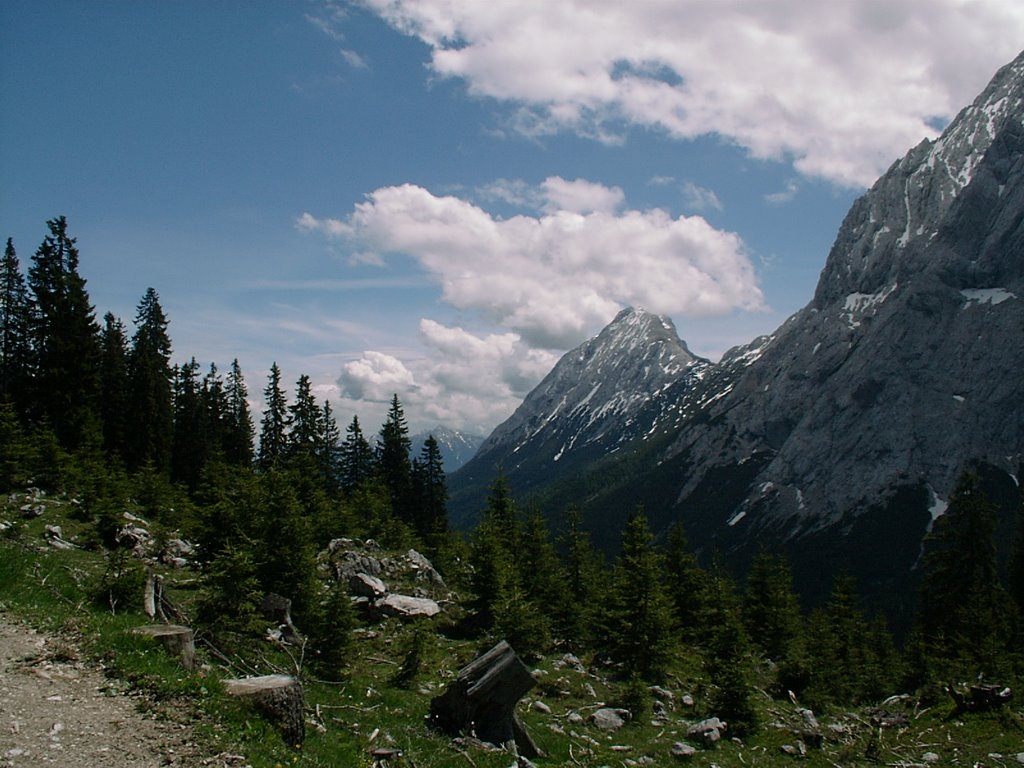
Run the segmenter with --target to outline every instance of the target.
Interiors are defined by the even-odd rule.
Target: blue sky
[[[946,124],[1024,44],[1024,8],[1016,1],[978,0],[693,1],[437,0],[151,2],[6,0],[0,4],[0,235],[13,238],[24,267],[42,239],[47,218],[66,214],[99,317],[109,309],[129,324],[146,287],[155,287],[170,321],[176,361],[240,362],[256,401],[275,359],[289,383],[308,373],[345,424],[355,412],[366,425],[379,425],[391,393],[398,392],[414,429],[440,423],[484,434],[508,415],[564,351],[597,332],[624,305],[638,305],[671,316],[693,351],[716,360],[726,348],[771,331],[809,299],[839,224],[852,201],[893,161]]]

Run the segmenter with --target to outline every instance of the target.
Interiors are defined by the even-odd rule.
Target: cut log
[[[503,641],[461,670],[456,678],[441,695],[431,700],[429,721],[434,727],[451,736],[472,735],[481,740],[502,747],[514,746],[526,758],[540,757],[539,751],[523,725],[515,716],[515,707],[520,698],[535,685],[535,680],[507,642]]]
[[[948,690],[955,703],[958,712],[983,712],[998,708],[1012,701],[1012,690],[1008,687],[997,685],[971,685],[965,690],[960,690],[953,686],[949,686]]]
[[[190,628],[178,625],[161,624],[138,627],[132,630],[136,634],[152,637],[162,644],[166,651],[172,656],[178,658],[182,666],[187,670],[192,671],[198,668],[195,652],[193,632]]]
[[[285,743],[294,748],[298,748],[303,744],[305,732],[304,709],[304,692],[301,684],[296,678],[286,675],[269,675],[256,677],[224,680],[223,683],[227,694],[249,701],[271,721],[282,733]]]

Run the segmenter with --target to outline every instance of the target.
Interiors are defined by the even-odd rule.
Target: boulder
[[[406,554],[406,559],[414,573],[416,579],[427,581],[440,587],[444,587],[445,583],[439,572],[435,569],[430,561],[423,555],[414,549],[410,549]]]
[[[713,746],[719,742],[722,736],[722,732],[727,729],[727,724],[716,717],[712,717],[691,725],[687,730],[687,737],[691,739],[699,741],[703,746],[708,747]]]
[[[373,604],[374,609],[384,616],[403,618],[416,618],[423,617],[430,618],[440,613],[441,609],[437,602],[427,598],[420,598],[395,594],[390,594],[377,600]]]
[[[376,599],[383,597],[387,594],[388,590],[387,585],[380,579],[374,576],[361,572],[350,574],[348,581],[349,591],[352,595]]]
[[[624,726],[627,721],[631,718],[631,714],[628,710],[617,708],[602,708],[597,710],[590,715],[589,720],[594,726],[601,730],[609,732],[615,731]]]
[[[677,759],[691,759],[696,753],[696,749],[692,746],[683,742],[675,742],[670,751],[671,756]]]

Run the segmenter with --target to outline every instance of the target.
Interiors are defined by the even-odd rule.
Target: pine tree
[[[340,464],[342,488],[346,494],[351,494],[365,481],[372,477],[375,471],[375,459],[373,451],[362,432],[357,415],[353,417],[352,421],[346,430],[346,437],[341,447]]]
[[[104,326],[101,337],[100,398],[103,427],[103,446],[108,455],[126,459],[128,452],[127,438],[128,432],[129,389],[128,380],[128,343],[124,324],[109,311],[104,318]]]
[[[318,614],[319,603],[317,591],[315,550],[310,522],[304,514],[288,473],[272,469],[260,476],[265,504],[261,511],[258,538],[259,563],[258,574],[262,588],[267,592],[274,592],[292,600],[294,617],[297,623],[308,621],[312,626],[321,618]]]
[[[998,578],[994,537],[997,511],[983,492],[975,475],[965,472],[951,496],[947,511],[936,521],[931,534],[926,538],[918,617],[925,640],[934,642],[942,656],[961,674],[995,671],[1005,659],[1010,631],[1010,601]]]
[[[0,400],[5,398],[24,414],[29,404],[29,390],[32,373],[31,316],[31,304],[28,292],[12,240],[8,238],[3,258],[0,262]]]
[[[389,492],[393,513],[406,524],[411,526],[415,524],[411,503],[411,462],[410,458],[411,444],[408,434],[408,427],[397,394],[392,399],[387,418],[381,429],[377,455],[381,476]]]
[[[128,464],[134,469],[150,463],[158,471],[169,471],[171,462],[173,421],[173,408],[172,373],[170,364],[171,344],[167,331],[168,324],[155,290],[149,287],[140,302],[135,319],[136,330],[133,336],[128,361],[129,399]]]
[[[275,361],[271,367],[266,388],[264,390],[265,410],[262,418],[257,463],[261,470],[268,471],[286,456],[287,442],[288,414],[286,396],[281,387],[281,373]]]
[[[609,644],[609,652],[613,659],[622,665],[624,676],[628,679],[636,678],[651,683],[661,682],[667,669],[672,647],[672,614],[671,605],[661,583],[663,563],[661,554],[652,546],[653,540],[645,513],[639,509],[630,516],[622,535],[621,553],[615,564],[605,620]]]
[[[224,434],[223,452],[225,460],[234,466],[247,467],[252,465],[253,457],[254,427],[247,399],[248,393],[241,368],[236,357],[232,363],[226,386],[226,422]]]
[[[547,523],[539,509],[533,507],[527,515],[522,526],[517,565],[518,572],[527,598],[550,620],[557,618],[562,600],[565,581],[562,567],[550,535]]]
[[[66,218],[59,217],[46,223],[50,232],[36,252],[28,276],[28,283],[33,295],[32,339],[34,355],[33,399],[37,416],[48,420],[63,448],[76,448],[96,426],[99,384],[99,327],[86,290],[86,281],[78,273],[79,257],[75,239],[68,236]]]

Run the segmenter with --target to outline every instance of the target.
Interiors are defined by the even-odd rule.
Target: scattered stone
[[[433,617],[441,612],[440,606],[433,600],[426,598],[419,598],[403,595],[391,594],[377,600],[373,604],[375,610],[386,616],[405,618]]]
[[[696,753],[696,749],[692,746],[684,742],[675,742],[670,751],[671,756],[678,759],[691,759]]]
[[[695,706],[695,700],[691,694],[684,694],[681,698],[681,702],[684,706],[689,707]]]
[[[557,669],[569,668],[581,673],[585,672],[585,669],[580,659],[572,653],[565,653],[562,657],[554,662],[552,666]]]
[[[539,700],[537,700],[532,703],[532,709],[537,712],[548,715],[552,714],[552,710],[547,704]]]
[[[804,708],[799,708],[796,712],[802,716],[809,727],[816,730],[819,729],[819,724],[812,710]]]
[[[20,509],[23,518],[28,519],[36,518],[42,515],[45,511],[45,505],[39,504],[26,504],[20,507]]]
[[[591,698],[597,698],[596,692],[592,685],[588,681],[584,686],[584,690],[585,694]]]
[[[674,703],[675,697],[672,692],[658,685],[649,686],[649,691],[657,700],[670,705]]]
[[[574,711],[569,713],[567,717],[567,721],[571,724],[576,725],[580,725],[584,723],[584,717],[578,712]]]
[[[611,732],[618,730],[631,718],[631,713],[627,710],[619,708],[600,708],[590,715],[589,720],[594,726],[601,730]]]
[[[922,755],[922,761],[928,764],[932,764],[937,762],[940,760],[940,756],[937,753],[929,751]]]
[[[1015,759],[1018,764],[1020,764],[1024,765],[1024,752],[1021,752],[1016,754]]]
[[[723,731],[727,730],[727,724],[716,717],[712,717],[699,722],[689,727],[687,731],[687,737],[699,741],[703,746],[708,747],[714,746],[721,738]]]

